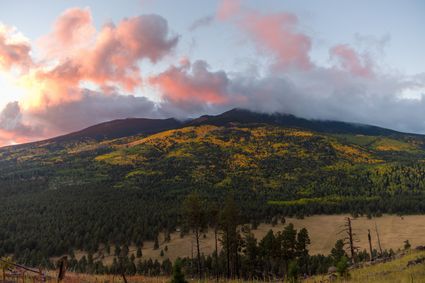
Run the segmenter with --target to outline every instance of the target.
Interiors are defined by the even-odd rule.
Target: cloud
[[[159,16],[155,15],[145,15],[123,20],[116,26],[111,24],[104,26],[98,35],[94,48],[81,53],[72,63],[79,66],[80,75],[101,85],[109,83],[118,83],[125,89],[131,91],[141,83],[140,70],[137,64],[140,60],[147,59],[155,63],[171,52],[178,42],[178,36],[170,36],[170,34],[166,20]]]
[[[219,113],[234,107],[238,107],[266,113],[287,113],[310,119],[335,120],[371,124],[409,132],[425,132],[425,94],[414,99],[403,97],[405,90],[425,88],[425,76],[406,77],[395,74],[376,73],[373,77],[354,75],[346,70],[334,67],[325,67],[315,66],[308,70],[300,71],[275,72],[264,76],[258,76],[250,72],[234,72],[230,74],[223,70],[210,71],[208,65],[203,61],[197,61],[192,64],[188,63],[179,67],[174,66],[150,80],[161,92],[164,101],[158,107],[158,113],[180,117],[195,116],[207,113]]]
[[[218,19],[232,22],[248,35],[260,52],[264,55],[271,55],[275,63],[273,67],[281,70],[292,69],[297,69],[306,70],[312,68],[312,63],[309,55],[312,45],[310,37],[298,31],[298,17],[294,14],[285,12],[267,13],[263,13],[242,7],[240,1],[222,1],[219,7],[217,14]]]
[[[13,67],[16,67],[20,69],[26,69],[32,65],[32,60],[30,55],[31,47],[24,37],[17,32],[14,28],[3,25],[0,22],[0,69],[9,70]]]
[[[296,31],[298,20],[295,15],[288,13],[278,13],[265,15],[255,12],[250,12],[239,22],[243,29],[247,31],[249,36],[253,39],[258,48],[265,53],[272,53],[277,61],[276,66],[282,69],[289,68],[309,69],[313,66],[308,55],[311,48],[311,39],[307,36]]]
[[[56,20],[52,32],[40,40],[40,45],[45,46],[48,51],[45,60],[51,60],[53,64],[40,64],[31,70],[31,72],[22,78],[22,84],[31,86],[32,93],[25,103],[25,108],[47,108],[53,105],[70,102],[82,99],[80,84],[84,82],[89,82],[95,84],[101,88],[106,89],[112,86],[121,88],[127,91],[133,91],[143,83],[139,63],[145,59],[155,63],[172,52],[178,41],[178,36],[171,34],[166,20],[159,15],[143,15],[122,20],[117,25],[110,23],[103,26],[100,31],[96,32],[92,22],[90,10],[86,9],[73,8],[66,11]]]
[[[50,135],[55,135],[67,133],[106,121],[132,117],[157,117],[155,104],[145,97],[139,97],[131,95],[123,95],[116,93],[107,95],[98,92],[87,90],[82,90],[82,95],[81,99],[51,106],[46,109],[40,110],[32,110],[27,113],[30,117],[50,130]]]
[[[13,143],[18,140],[28,140],[36,136],[45,137],[68,131],[72,131],[91,124],[111,119],[128,117],[129,115],[140,116],[148,115],[156,106],[146,98],[121,95],[121,91],[134,93],[137,88],[141,88],[143,81],[141,62],[148,61],[155,64],[168,55],[172,54],[179,41],[179,36],[171,32],[165,19],[158,15],[142,15],[123,19],[116,24],[111,22],[107,23],[97,31],[89,9],[73,8],[65,11],[56,19],[50,33],[40,38],[37,43],[41,56],[35,62],[31,56],[31,44],[14,29],[3,26],[0,29],[0,68],[7,70],[17,67],[26,70],[16,76],[18,87],[27,91],[27,95],[17,104],[10,104],[4,109],[0,127],[2,136],[7,137],[0,140],[0,144]],[[94,89],[101,90],[105,93],[90,94],[82,87],[88,84]]]
[[[23,123],[23,117],[19,103],[15,101],[7,104],[0,113],[0,144],[7,144],[25,142],[30,140],[41,136],[40,129]]]
[[[229,19],[239,12],[241,8],[241,0],[223,0],[219,2],[219,3],[217,11],[217,18],[221,20],[227,20]]]
[[[89,47],[93,40],[96,32],[93,22],[90,10],[87,8],[83,9],[77,8],[72,8],[63,12],[56,20],[53,26],[53,29],[50,34],[42,37],[38,42],[41,52],[48,58],[64,58],[75,55],[73,52],[78,52],[79,49]]]
[[[146,59],[156,63],[166,55],[172,52],[178,41],[178,36],[171,34],[166,20],[159,15],[143,15],[124,19],[116,25],[111,22],[106,24],[97,32],[89,9],[72,8],[67,10],[58,17],[54,24],[52,32],[39,40],[39,44],[47,59],[53,59],[60,60],[59,66],[54,71],[58,72],[64,69],[68,71],[73,70],[72,75],[100,83],[109,81],[121,83],[129,88],[137,86],[140,82],[140,72],[137,62]]]
[[[373,76],[373,68],[371,60],[365,55],[361,56],[353,49],[347,45],[340,44],[335,46],[330,49],[330,55],[332,59],[336,59],[339,64],[340,68],[347,71],[356,76],[371,77]]]
[[[198,29],[199,28],[203,27],[208,26],[214,21],[214,17],[210,15],[199,18],[200,19],[195,20],[189,27],[188,30],[190,31],[194,31]]]
[[[175,107],[186,110],[189,113],[214,106],[218,107],[235,103],[243,99],[243,95],[234,95],[229,92],[230,81],[225,71],[210,71],[208,64],[204,61],[197,60],[192,64],[186,60],[183,65],[177,66],[172,66],[164,72],[150,78],[149,83],[158,88],[161,94],[162,98],[166,103],[171,104]]]

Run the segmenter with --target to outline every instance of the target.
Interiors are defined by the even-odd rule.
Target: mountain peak
[[[260,113],[245,109],[238,108],[234,108],[219,115],[211,116],[203,116],[197,119],[192,120],[187,124],[192,125],[198,125],[209,124],[217,126],[225,126],[231,123],[252,124],[269,124],[286,127],[291,127],[312,130],[318,132],[341,134],[381,135],[393,135],[400,134],[400,132],[375,126],[337,121],[321,120],[311,120],[294,116],[294,115],[278,113],[269,114],[265,113]]]

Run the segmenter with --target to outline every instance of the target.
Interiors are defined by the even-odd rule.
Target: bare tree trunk
[[[215,264],[216,282],[220,281],[219,280],[218,263],[218,240],[217,233],[217,229],[216,227],[214,231],[215,237],[215,258],[216,264]]]
[[[354,246],[353,235],[351,223],[351,219],[349,216],[347,219],[348,228],[348,232],[350,248],[351,258],[353,264],[355,259],[354,260],[355,255]]]
[[[122,258],[120,258],[120,267],[121,275],[123,279],[124,283],[128,283],[128,282],[126,278],[124,269],[122,263]]]
[[[197,257],[197,264],[198,278],[201,279],[202,275],[201,265],[200,248],[199,237],[200,239],[200,231],[197,229],[196,228],[195,235],[196,239]]]
[[[379,235],[378,228],[375,220],[375,228],[377,236],[379,249],[380,250],[380,254],[382,257],[382,249]]]
[[[370,253],[370,260],[373,261],[373,252],[371,240],[371,236],[370,229],[368,229],[368,238]]]
[[[227,277],[230,278],[230,253],[229,236],[229,232],[227,228],[226,235],[226,242],[227,248],[226,246],[227,262]]]

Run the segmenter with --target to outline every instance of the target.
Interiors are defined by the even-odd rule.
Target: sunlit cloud
[[[231,26],[255,55],[267,62],[260,71],[219,69],[215,62],[191,58],[178,47],[185,35],[176,34],[165,18],[154,14],[131,17],[115,22],[110,21],[96,28],[90,8],[70,8],[60,14],[46,34],[31,42],[15,28],[0,24],[0,82],[4,81],[0,94],[0,145],[31,141],[69,132],[112,119],[131,117],[176,117],[185,118],[208,113],[216,113],[237,107],[268,113],[277,112],[294,114],[306,118],[338,120],[373,124],[406,131],[425,132],[424,75],[408,76],[382,66],[372,52],[368,52],[367,44],[379,45],[379,52],[383,52],[383,46],[389,41],[389,37],[379,39],[356,36],[366,47],[360,50],[347,43],[337,43],[326,47],[329,60],[326,65],[316,63],[311,54],[315,47],[314,32],[307,34],[301,29],[301,20],[296,14],[285,11],[258,11],[246,6],[242,0],[220,1],[215,12],[194,21],[187,29],[199,35],[208,30],[200,28],[217,24]],[[155,68],[145,69],[148,64]]]

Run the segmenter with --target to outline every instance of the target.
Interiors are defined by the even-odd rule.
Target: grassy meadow
[[[370,219],[363,217],[356,218],[352,223],[354,231],[357,235],[358,242],[357,244],[361,250],[368,249],[367,233],[369,228],[371,231],[373,248],[378,249],[378,242],[375,230],[375,223],[378,228],[382,249],[392,249],[395,251],[402,248],[405,240],[409,240],[413,248],[420,245],[425,245],[425,215],[409,215],[405,216],[387,215]],[[282,230],[284,226],[289,223],[293,223],[296,229],[307,228],[311,241],[309,249],[311,255],[316,254],[329,254],[335,243],[339,239],[344,236],[337,233],[341,231],[344,219],[350,215],[317,215],[315,216],[305,217],[304,219],[286,218],[286,224],[279,223],[273,227],[271,224],[260,224],[257,229],[252,231],[258,239],[263,238],[270,229],[276,232]],[[173,262],[177,257],[190,257],[192,254],[192,244],[194,249],[194,240],[190,235],[180,236],[180,233],[176,232],[171,234],[171,240],[167,242],[164,239],[164,235],[160,233],[159,242],[159,249],[154,249],[154,243],[150,241],[145,242],[142,251],[142,258],[147,259],[151,258],[161,261],[166,258],[170,258]],[[201,252],[205,254],[211,254],[214,250],[214,232],[211,230],[206,232],[201,241]],[[95,257],[104,257],[103,263],[107,264],[112,264],[113,256],[106,255],[102,249]],[[75,254],[77,259],[81,258],[85,253],[78,250]],[[129,247],[130,253],[136,253],[136,246]],[[161,250],[164,252],[164,256],[160,256]],[[111,254],[113,254],[113,247],[111,247]]]

